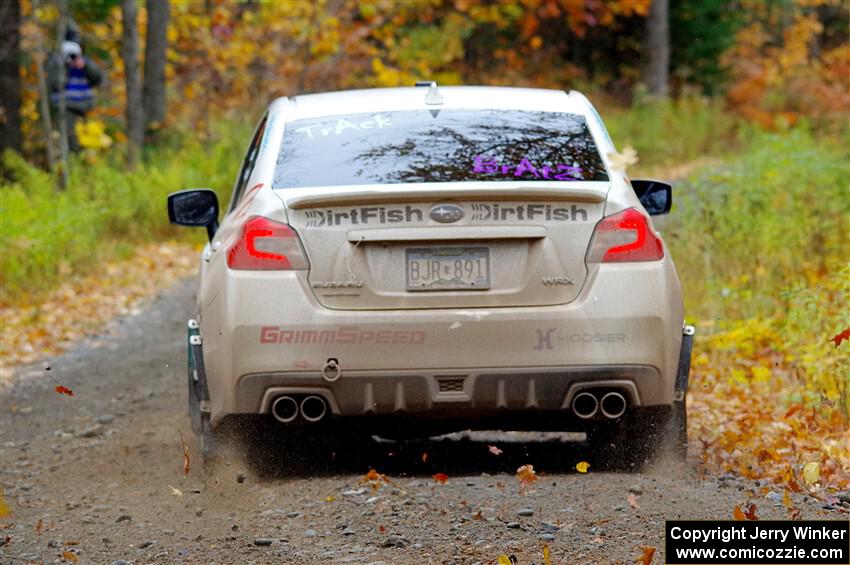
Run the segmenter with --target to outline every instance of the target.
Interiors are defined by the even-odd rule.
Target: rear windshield
[[[511,110],[423,110],[338,115],[293,121],[287,124],[274,175],[274,188],[293,188],[323,186],[466,181],[513,181],[534,182],[608,180],[606,170],[583,117],[576,114]]]

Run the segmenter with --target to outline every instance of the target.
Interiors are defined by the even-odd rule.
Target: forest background
[[[3,309],[2,372],[42,359],[97,328],[114,309],[96,306],[102,296],[112,305],[138,293],[139,273],[189,273],[204,235],[170,227],[163,207],[167,192],[207,185],[226,202],[254,122],[273,97],[337,89],[409,85],[426,78],[442,85],[477,84],[573,89],[583,91],[599,108],[634,178],[653,175],[675,181],[673,214],[657,223],[670,247],[684,285],[688,320],[699,328],[689,397],[691,458],[707,472],[727,472],[764,479],[775,488],[809,491],[831,505],[850,485],[850,338],[848,223],[850,212],[848,113],[850,109],[850,3],[843,0],[533,0],[312,1],[0,0],[0,251],[0,305]],[[78,27],[84,52],[107,73],[96,107],[76,131],[85,150],[68,156],[50,118],[44,89],[43,64],[69,26]]]

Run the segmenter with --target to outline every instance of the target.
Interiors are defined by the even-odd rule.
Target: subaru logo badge
[[[464,217],[464,209],[460,206],[453,204],[440,204],[435,206],[430,210],[429,217],[433,220],[440,223],[452,223],[457,221]]]

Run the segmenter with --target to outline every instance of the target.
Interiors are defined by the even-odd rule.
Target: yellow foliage
[[[727,96],[732,108],[749,120],[769,128],[781,128],[793,125],[801,113],[826,121],[843,120],[846,126],[846,116],[850,108],[850,92],[847,88],[846,78],[850,65],[850,49],[845,42],[833,49],[823,49],[818,53],[814,51],[820,43],[816,40],[824,30],[817,12],[809,10],[811,3],[788,3],[787,9],[794,12],[794,20],[786,28],[768,20],[757,20],[739,30],[734,46],[724,55],[722,63],[730,70],[732,81]],[[754,11],[758,13],[759,5],[753,4]]]
[[[765,479],[796,489],[805,487],[816,494],[826,488],[843,489],[850,487],[850,364],[850,341],[835,345],[832,337],[850,327],[846,306],[850,297],[850,267],[820,277],[810,288],[801,288],[787,292],[788,311],[774,319],[749,319],[727,323],[727,327],[708,336],[699,336],[693,361],[689,399],[690,433],[702,461],[711,469],[723,472],[735,472],[751,478]]]
[[[802,472],[803,478],[806,484],[813,484],[818,482],[820,477],[820,466],[818,462],[809,462],[804,465]]]
[[[81,120],[76,123],[76,134],[81,146],[86,149],[98,150],[107,148],[111,146],[113,142],[112,138],[105,132],[105,125],[102,121],[89,119],[91,120]]]
[[[0,518],[4,518],[10,515],[11,511],[9,507],[5,501],[3,491],[0,487]]]

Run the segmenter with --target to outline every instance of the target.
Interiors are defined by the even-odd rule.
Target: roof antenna
[[[428,91],[425,97],[425,103],[429,105],[439,105],[443,104],[443,98],[437,89],[437,85],[436,81],[431,81],[429,85]]]

